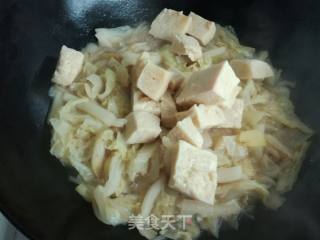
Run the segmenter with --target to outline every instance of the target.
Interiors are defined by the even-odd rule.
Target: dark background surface
[[[68,178],[67,172],[58,161],[48,154],[50,131],[46,123],[46,116],[50,103],[48,92],[58,53],[62,44],[75,48],[82,48],[89,40],[93,40],[93,28],[98,27],[112,27],[152,20],[163,7],[187,11],[191,10],[219,23],[234,26],[242,43],[261,49],[269,50],[275,67],[283,69],[285,78],[298,83],[292,94],[298,115],[319,133],[320,107],[320,66],[319,62],[320,26],[320,2],[309,0],[278,1],[274,0],[264,1],[241,0],[235,1],[197,1],[107,0],[67,0],[63,1],[51,0],[7,0],[0,0],[0,164],[0,208],[14,224],[32,239],[49,240],[126,239],[142,239],[135,231],[129,232],[125,226],[113,228],[100,223],[94,216],[90,205],[78,196]],[[294,190],[287,195],[288,199],[285,205],[276,212],[259,207],[254,220],[247,218],[242,219],[239,231],[223,231],[219,239],[258,240],[294,240],[298,239],[313,240],[320,240],[320,153],[319,142],[316,136]],[[203,235],[203,239],[210,239],[210,235]]]

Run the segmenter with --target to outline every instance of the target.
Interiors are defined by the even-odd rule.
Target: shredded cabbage
[[[165,179],[162,175],[156,182],[151,185],[144,198],[141,207],[141,215],[146,217],[150,215],[151,212],[155,202],[158,196],[163,189],[164,188],[165,180]]]
[[[133,182],[137,175],[145,175],[147,172],[149,164],[149,160],[150,160],[155,150],[157,145],[154,143],[150,143],[152,144],[147,144],[142,147],[137,153],[136,157],[130,161],[128,168],[128,175],[130,180]]]
[[[110,160],[109,158],[110,163],[108,171],[108,179],[105,184],[104,187],[104,195],[108,197],[117,192],[120,186],[124,169],[120,153],[115,153],[111,158]]]
[[[106,196],[104,190],[102,186],[98,186],[94,189],[93,196],[93,205],[96,216],[103,222],[109,225],[113,225],[113,226],[127,223],[130,215],[139,207],[138,200],[136,195],[129,194],[120,196],[116,198],[110,198]]]
[[[240,180],[243,178],[243,175],[241,166],[233,166],[235,167],[225,168],[218,168],[218,183],[226,183],[235,181]]]
[[[94,102],[90,101],[86,102],[84,102],[77,105],[78,109],[82,110],[84,112],[89,114],[98,119],[108,126],[121,127],[123,127],[126,123],[126,119],[120,119],[116,118],[116,116],[107,110],[103,108]]]

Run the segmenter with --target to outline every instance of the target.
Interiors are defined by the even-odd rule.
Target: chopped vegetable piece
[[[242,131],[239,136],[239,141],[249,147],[260,147],[265,145],[266,144],[265,140],[265,136],[264,133],[258,130],[249,130],[245,131]]]
[[[242,168],[239,166],[234,166],[236,167],[224,168],[218,168],[218,183],[226,183],[235,181],[240,180],[243,178]]]

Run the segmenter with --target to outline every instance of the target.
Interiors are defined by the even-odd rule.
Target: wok
[[[164,7],[195,12],[220,24],[233,26],[243,44],[270,51],[272,61],[275,66],[282,69],[285,78],[296,83],[296,87],[292,91],[292,99],[296,107],[296,111],[302,120],[318,132],[320,116],[320,67],[319,63],[320,37],[320,2],[309,0],[260,1],[248,0],[224,1],[191,1],[111,0],[9,0],[0,2],[0,70],[0,209],[24,233],[32,239],[41,240],[134,239],[143,239],[136,231],[130,231],[124,226],[114,228],[103,224],[96,219],[90,206],[74,190],[75,186],[68,179],[68,171],[49,152],[50,130],[46,122],[46,118],[51,101],[47,94],[61,44],[78,49],[85,46],[88,41],[94,41],[93,35],[95,27],[113,27],[127,24],[133,25],[142,21],[151,21]],[[220,239],[271,240],[292,240],[297,239],[320,240],[320,146],[316,135],[306,158],[298,180],[292,192],[288,193],[286,204],[277,211],[268,210],[261,206],[256,207],[255,219],[245,216],[241,219],[239,231],[222,231]],[[213,239],[209,234],[204,233],[200,239]]]

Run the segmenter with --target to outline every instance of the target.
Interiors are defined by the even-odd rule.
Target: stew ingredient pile
[[[208,230],[217,237],[221,223],[237,228],[239,217],[244,214],[252,214],[253,207],[258,200],[271,209],[279,208],[284,202],[283,194],[291,190],[300,169],[312,132],[295,114],[289,95],[292,83],[281,79],[281,72],[271,67],[267,52],[260,51],[240,45],[231,27],[223,27],[192,12],[188,15],[165,8],[150,25],[142,24],[136,27],[98,28],[96,32],[97,43],[90,43],[80,52],[65,46],[61,48],[59,60],[52,80],[55,84],[50,91],[53,101],[49,121],[53,129],[50,152],[64,164],[75,169],[79,175],[71,179],[77,184],[76,191],[93,204],[96,216],[105,223],[110,225],[127,224],[137,228],[142,235],[149,239],[161,239],[165,237],[172,239],[191,239],[198,236],[201,229]]]

